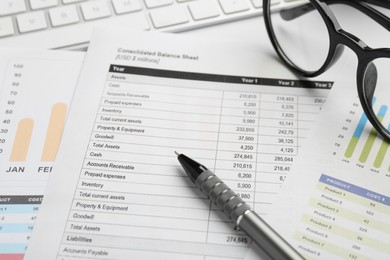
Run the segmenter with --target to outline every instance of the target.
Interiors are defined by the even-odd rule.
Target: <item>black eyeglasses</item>
[[[368,4],[390,9],[390,2],[382,0],[308,0],[300,5],[271,14],[270,6],[272,5],[271,0],[263,0],[263,13],[268,34],[273,46],[281,60],[296,73],[302,76],[309,77],[317,76],[329,68],[341,55],[345,45],[354,51],[358,57],[357,78],[357,90],[361,105],[368,119],[376,130],[381,134],[386,141],[390,142],[390,124],[386,128],[383,123],[384,113],[375,108],[376,97],[380,98],[390,85],[390,48],[371,48],[356,36],[342,29],[339,23],[330,7],[336,4],[352,7],[363,14],[379,28],[387,33],[390,29],[390,18]],[[361,26],[367,26],[363,22]],[[305,26],[309,28],[305,31]]]

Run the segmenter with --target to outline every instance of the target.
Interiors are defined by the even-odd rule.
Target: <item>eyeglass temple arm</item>
[[[369,4],[386,8],[390,8],[390,2],[386,0],[352,0],[354,1],[358,1],[365,2]]]
[[[390,9],[390,1],[378,0],[324,0],[323,2],[327,4],[337,4],[337,3],[349,5],[357,9],[368,16],[374,20],[389,31],[390,31],[390,20],[387,16],[368,5],[366,3],[387,8]],[[315,8],[311,3],[307,3],[299,6],[287,9],[281,10],[280,14],[283,19],[287,21],[292,20],[301,16],[315,9]]]

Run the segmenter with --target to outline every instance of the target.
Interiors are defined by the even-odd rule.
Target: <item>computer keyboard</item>
[[[0,0],[0,46],[21,47],[34,47],[54,49],[59,48],[69,48],[86,45],[89,40],[93,27],[97,25],[103,25],[135,29],[178,32],[256,16],[260,16],[262,12],[262,0]],[[272,8],[277,10],[283,6],[292,6],[305,0],[272,0]]]

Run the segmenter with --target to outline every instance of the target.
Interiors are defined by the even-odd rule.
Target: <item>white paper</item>
[[[325,79],[311,83],[311,88],[301,88],[306,82],[300,81],[272,55],[262,52],[259,46],[229,43],[169,34],[142,33],[101,29],[96,31],[86,57],[58,156],[55,175],[51,179],[26,257],[30,259],[104,258],[117,259],[208,259],[244,258],[250,242],[243,233],[234,230],[234,226],[219,212],[208,201],[188,180],[177,161],[174,151],[185,153],[212,169],[260,213],[265,216],[287,174],[300,146],[316,118],[333,82]]]
[[[46,186],[47,180],[53,168],[53,164],[60,141],[64,124],[74,91],[84,55],[84,53],[73,52],[17,49],[0,49],[0,174],[0,259],[14,259],[23,257]]]
[[[357,96],[355,76],[355,63],[351,61],[342,78],[336,82],[325,104],[319,120],[312,132],[293,167],[293,175],[286,182],[272,212],[269,216],[270,223],[307,258],[336,259],[388,259],[390,255],[390,227],[389,223],[390,211],[390,159],[387,142],[373,133],[371,124],[366,119]],[[383,114],[383,122],[385,126],[389,125],[390,88],[383,88],[384,92],[377,95],[374,107],[375,112]]]

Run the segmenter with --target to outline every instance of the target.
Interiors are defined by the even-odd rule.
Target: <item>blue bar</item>
[[[0,214],[4,215],[5,214],[15,214],[34,213],[38,213],[39,207],[41,205],[33,204],[21,204],[19,205],[7,205],[1,206],[0,204]]]
[[[363,111],[362,117],[361,117],[357,126],[354,132],[353,137],[360,138],[363,132],[365,125],[366,124],[368,119],[365,113]],[[376,99],[374,96],[373,99],[372,104],[374,104],[376,100]]]
[[[27,223],[21,224],[17,223],[19,224],[0,224],[0,234],[9,233],[31,233],[33,228],[33,223]]]
[[[7,243],[1,244],[0,242],[0,254],[6,254],[4,253],[11,254],[17,254],[19,253],[24,254],[26,251],[27,245],[25,242],[24,244],[20,243]],[[1,260],[1,255],[0,258]]]
[[[368,119],[365,113],[363,113],[356,128],[354,132],[353,137],[360,138],[363,132],[363,131]]]
[[[380,108],[378,115],[378,117],[384,117],[387,111],[388,107],[386,105],[382,105]]]

